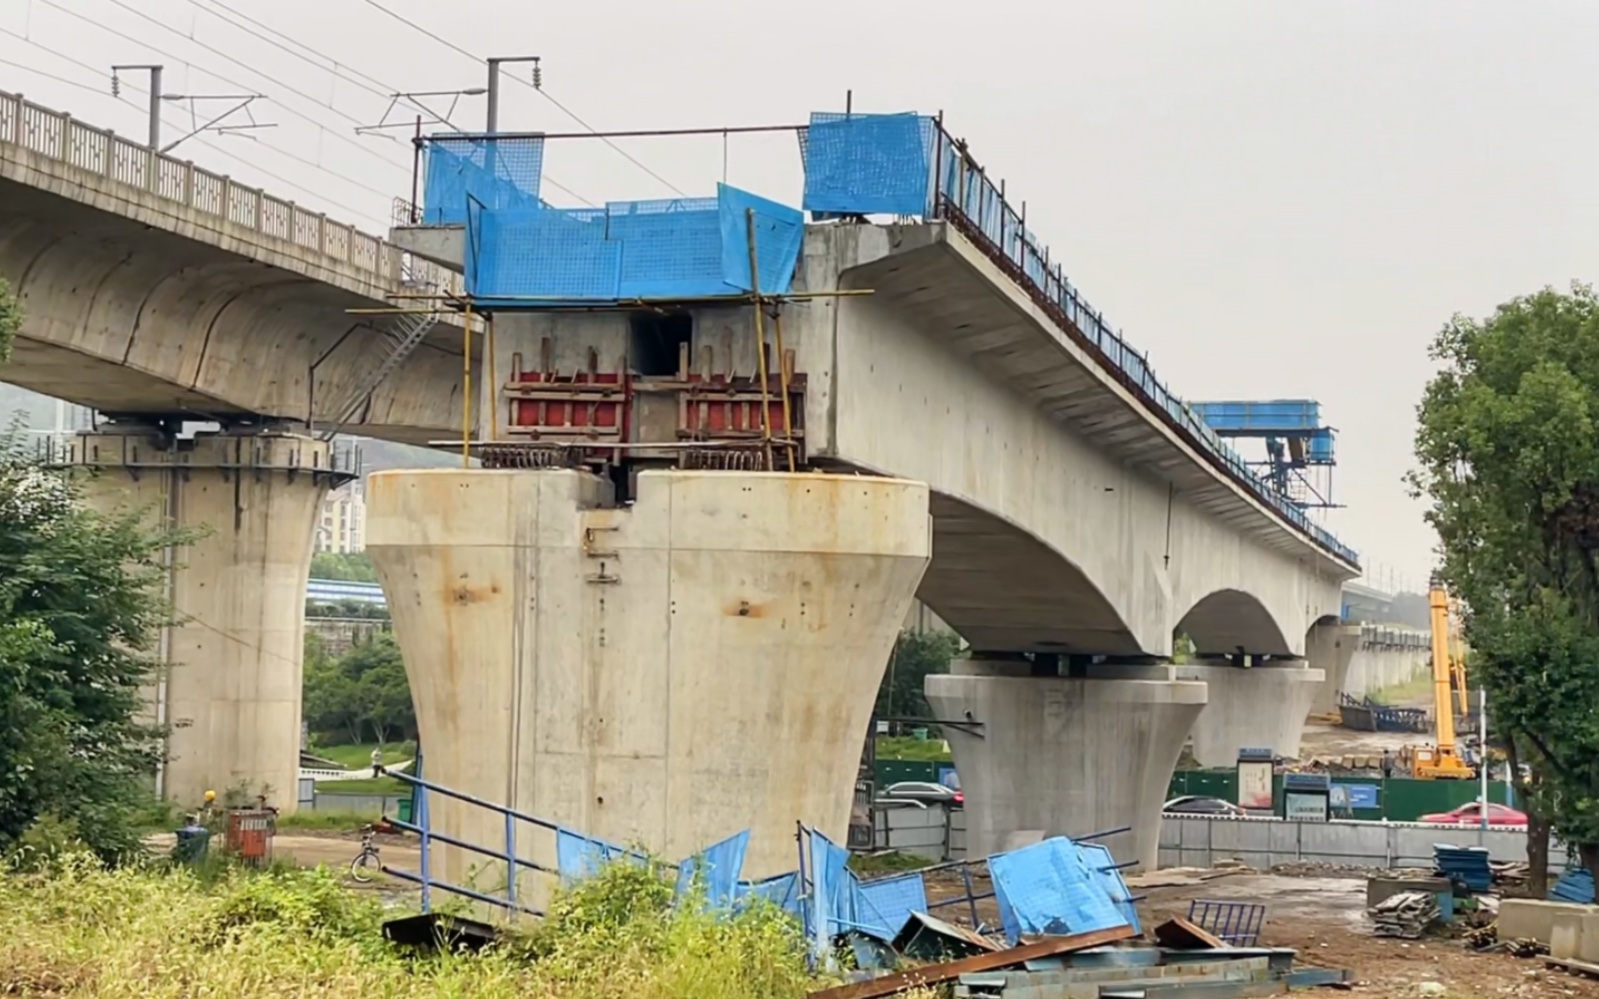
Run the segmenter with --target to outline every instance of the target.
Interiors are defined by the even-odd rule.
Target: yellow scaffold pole
[[[749,252],[751,292],[754,300],[755,316],[755,328],[758,340],[758,366],[762,407],[761,415],[763,446],[767,471],[776,471],[771,439],[768,370],[763,315],[763,306],[759,285],[755,214],[753,208],[746,208],[748,248]]]
[[[471,414],[471,356],[472,334],[472,314],[471,301],[468,300],[464,311],[463,332],[463,374],[462,393],[463,433],[461,445],[462,449],[463,468],[470,468]]]

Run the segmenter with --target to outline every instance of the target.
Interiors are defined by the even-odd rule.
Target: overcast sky
[[[860,111],[939,111],[995,177],[1003,177],[1074,282],[1188,399],[1315,398],[1340,436],[1331,527],[1364,553],[1374,582],[1421,585],[1431,564],[1432,538],[1400,480],[1410,463],[1415,404],[1431,369],[1425,346],[1452,312],[1482,314],[1512,295],[1592,277],[1599,243],[1599,131],[1595,127],[1599,4],[1577,2],[1321,2],[1293,0],[918,3],[829,0],[774,4],[722,0],[545,2],[380,0],[381,4],[472,53],[467,56],[399,22],[367,0],[0,0],[0,86],[134,137],[145,134],[141,77],[129,73],[121,102],[108,95],[111,63],[165,62],[168,93],[263,94],[255,120],[278,124],[247,137],[203,135],[176,150],[200,164],[381,232],[411,178],[407,145],[353,132],[383,119],[388,94],[482,86],[481,55],[542,55],[544,92],[599,129],[789,123],[840,106],[849,88]],[[557,203],[712,193],[723,172],[723,141],[716,138],[621,142],[642,167],[597,141],[561,143],[548,154],[546,197]],[[726,147],[727,181],[797,205],[801,172],[792,135],[733,139]],[[519,82],[506,82],[500,119],[503,130],[582,130],[555,103]],[[165,113],[168,142],[186,132],[189,106],[172,102]],[[484,104],[465,97],[453,121],[480,129]]]

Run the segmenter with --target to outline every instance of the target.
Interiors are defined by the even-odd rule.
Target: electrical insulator
[[[120,81],[116,72],[114,71],[111,78],[111,93],[113,97],[120,98]]]
[[[535,89],[542,89],[542,71],[541,66],[536,60],[532,70],[532,84]]]

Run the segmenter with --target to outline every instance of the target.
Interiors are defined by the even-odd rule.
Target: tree
[[[1472,651],[1473,683],[1486,691],[1492,716],[1518,759],[1536,773],[1528,810],[1578,848],[1585,868],[1599,874],[1599,682],[1599,301],[1588,286],[1575,285],[1569,295],[1547,290],[1509,301],[1485,321],[1456,316],[1437,336],[1430,352],[1443,368],[1427,386],[1419,411],[1413,490],[1431,500],[1428,518],[1439,534],[1442,575],[1467,605],[1466,638]],[[1528,849],[1535,867],[1541,867],[1535,836]]]
[[[348,553],[326,552],[318,552],[313,555],[310,572],[310,578],[354,582],[378,582],[375,568],[369,556],[362,552]]]
[[[932,713],[923,691],[923,685],[926,675],[948,672],[950,663],[960,648],[960,640],[954,633],[939,631],[905,632],[900,634],[881,684],[874,713],[881,717],[931,718]]]
[[[345,654],[335,659],[327,656],[323,645],[308,634],[303,683],[303,714],[312,731],[361,744],[369,733],[379,744],[416,737],[415,713],[401,654],[392,634],[383,631],[351,647]]]
[[[4,278],[0,276],[0,364],[9,360],[15,336],[20,329],[23,318],[23,312],[20,304],[13,294],[10,285]]]
[[[161,756],[159,730],[141,721],[145,687],[156,665],[150,651],[169,614],[162,598],[162,549],[186,539],[148,530],[137,513],[106,517],[82,506],[77,487],[65,474],[42,467],[27,456],[17,433],[0,435],[0,848],[11,848],[35,822],[54,820],[72,828],[85,843],[107,859],[128,854],[140,846],[133,815],[148,801],[147,787]]]

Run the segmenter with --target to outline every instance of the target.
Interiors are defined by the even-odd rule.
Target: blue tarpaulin
[[[1094,863],[1088,860],[1081,847],[1065,837],[1055,837],[1031,846],[989,857],[989,868],[1004,930],[1013,944],[1023,935],[1079,933],[1128,925],[1128,921],[1102,885]]]
[[[692,888],[697,879],[702,886],[706,902],[715,908],[730,905],[737,899],[739,881],[749,841],[749,831],[745,830],[713,845],[679,864],[675,893],[680,898],[684,897]]]

